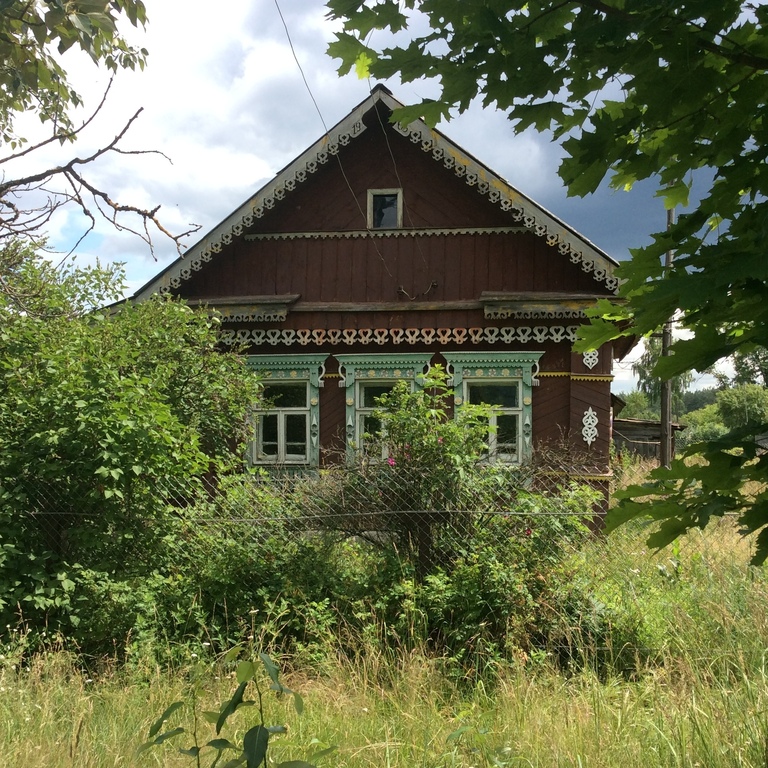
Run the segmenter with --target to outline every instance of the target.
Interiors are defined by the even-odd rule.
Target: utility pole
[[[666,467],[670,466],[672,458],[672,423],[671,404],[672,396],[671,379],[661,380],[660,401],[661,412],[660,417],[661,428],[660,441],[660,465]],[[672,318],[669,318],[664,324],[662,332],[662,342],[661,357],[669,356],[672,337]],[[665,254],[664,268],[666,276],[669,272],[674,259],[674,254],[672,249]],[[674,223],[674,209],[668,209],[667,214],[667,230],[671,229]]]

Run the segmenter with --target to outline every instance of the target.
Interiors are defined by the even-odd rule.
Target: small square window
[[[402,227],[402,195],[400,189],[375,189],[368,191],[368,228],[373,229],[395,229]]]

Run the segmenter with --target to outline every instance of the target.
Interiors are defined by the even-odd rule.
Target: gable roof
[[[137,291],[133,298],[140,301],[156,293],[169,293],[198,272],[237,237],[243,236],[250,227],[299,187],[344,146],[353,141],[366,130],[362,117],[381,103],[391,111],[403,106],[386,87],[377,84],[365,100],[194,245]],[[435,161],[450,169],[469,186],[505,211],[509,211],[515,221],[541,238],[610,291],[616,292],[619,282],[614,273],[617,262],[581,234],[535,202],[441,133],[419,119],[406,126],[394,125],[394,129],[409,138]]]

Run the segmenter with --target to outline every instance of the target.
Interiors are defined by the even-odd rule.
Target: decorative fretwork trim
[[[287,329],[223,330],[220,338],[225,345],[246,344],[252,345],[291,346],[297,344],[302,346],[327,344],[334,345],[403,344],[414,345],[419,343],[448,345],[477,344],[483,343],[518,344],[575,341],[579,326],[519,326],[515,327],[434,328],[318,329]]]
[[[575,381],[613,381],[615,376],[609,375],[593,375],[575,374],[571,372],[563,371],[545,371],[538,374],[538,378],[569,378]]]
[[[448,365],[448,370],[453,378],[453,387],[458,388],[464,378],[520,378],[526,387],[538,386],[537,376],[539,369],[539,361],[544,351],[535,352],[448,352],[442,353]]]
[[[570,294],[561,292],[545,293],[519,293],[483,291],[480,296],[486,319],[533,319],[544,318],[549,319],[584,318],[586,308],[592,306],[600,296],[584,294]]]
[[[320,231],[304,232],[256,233],[244,235],[245,241],[310,239],[314,240],[337,239],[394,238],[447,236],[485,234],[501,234],[520,233],[528,231],[526,227],[490,227],[486,228],[472,227],[457,228],[413,229],[406,228],[381,230]]]
[[[597,415],[591,406],[585,411],[582,421],[582,435],[584,440],[589,447],[597,438],[598,436],[597,424],[598,426],[598,419]]]
[[[338,362],[341,375],[339,387],[351,387],[357,379],[413,379],[424,374],[432,357],[432,353],[400,353],[398,354],[363,355],[358,354],[344,355],[334,355]]]
[[[266,379],[309,381],[313,387],[324,387],[325,363],[328,356],[325,352],[316,354],[288,355],[252,355],[246,357],[246,367],[257,372]]]
[[[300,294],[286,294],[282,295],[273,295],[246,297],[215,297],[199,299],[192,299],[188,301],[190,306],[213,307],[223,322],[234,322],[238,323],[253,322],[283,322],[287,317],[290,307],[300,298]]]
[[[245,232],[341,150],[366,129],[362,118],[379,100],[392,110],[401,107],[401,103],[383,90],[378,90],[253,196],[166,270],[137,293],[136,300],[142,300],[155,293],[167,293],[180,287],[182,282],[189,279],[236,238],[244,236]],[[465,154],[452,142],[419,120],[406,127],[395,125],[396,129],[471,187],[503,210],[510,212],[514,220],[539,237],[587,274],[613,292],[617,291],[620,282],[613,274],[615,263],[587,240],[580,237],[552,215],[516,190],[500,177]]]
[[[469,186],[474,187],[479,194],[488,197],[489,201],[499,205],[502,210],[511,212],[513,219],[543,238],[549,246],[558,248],[559,252],[586,273],[591,274],[593,279],[604,284],[611,292],[618,289],[619,281],[613,274],[613,265],[605,258],[595,259],[584,253],[584,246],[564,225],[543,209],[510,188],[508,184],[473,159],[459,152],[454,145],[421,121],[416,121],[406,126],[395,123],[394,128],[425,152],[431,154],[434,160],[442,163],[446,169],[451,170]]]
[[[599,350],[590,350],[583,353],[583,362],[586,367],[591,370],[598,365],[599,361]]]
[[[507,307],[484,307],[484,319],[576,319],[586,317],[585,311],[581,310],[559,309],[555,310],[551,309],[528,309],[524,310]]]

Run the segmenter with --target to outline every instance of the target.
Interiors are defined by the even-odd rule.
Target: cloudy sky
[[[148,0],[149,27],[135,38],[150,51],[148,66],[140,73],[120,73],[113,84],[107,104],[76,149],[78,156],[109,141],[139,108],[144,109],[121,145],[126,150],[156,150],[164,154],[112,156],[90,168],[87,175],[121,203],[151,207],[161,205],[159,216],[169,231],[182,232],[194,222],[204,234],[324,133],[324,123],[330,128],[366,97],[372,84],[351,74],[339,79],[335,62],[324,53],[335,29],[326,19],[322,0],[279,0],[288,35],[274,0],[225,0],[213,14],[211,3],[200,0]],[[628,249],[645,243],[649,232],[664,228],[665,211],[647,187],[628,194],[602,190],[588,199],[568,198],[556,174],[560,153],[558,147],[534,132],[515,138],[503,113],[477,108],[438,128],[526,194],[570,224],[618,260],[628,257]],[[135,236],[101,224],[77,249],[81,261],[114,260],[125,262],[130,293],[176,256],[174,245],[157,233],[154,259],[145,244]],[[64,62],[89,107],[97,105],[107,81],[103,73],[83,58],[70,58]],[[49,229],[51,246],[66,252],[82,233],[84,223],[72,208],[58,216]],[[388,81],[396,98],[407,103],[436,93],[429,83],[410,84]],[[627,371],[618,369],[615,390],[626,389]],[[63,159],[50,153],[32,161],[38,165]]]

